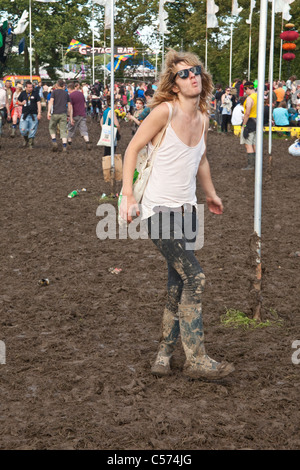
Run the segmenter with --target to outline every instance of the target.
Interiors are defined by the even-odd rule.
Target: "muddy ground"
[[[230,378],[219,383],[186,380],[182,375],[184,356],[180,341],[175,354],[174,375],[167,378],[154,378],[150,373],[150,365],[155,355],[160,335],[160,326],[166,295],[167,274],[164,260],[150,240],[101,240],[96,236],[97,210],[103,193],[109,193],[111,187],[104,182],[101,167],[102,148],[95,146],[100,134],[98,125],[93,121],[88,123],[93,147],[89,153],[78,135],[68,154],[52,153],[45,113],[38,129],[35,148],[23,150],[19,133],[14,140],[9,137],[9,128],[5,125],[0,154],[1,231],[0,338],[6,345],[6,364],[0,364],[0,449],[196,450],[201,449],[300,449],[299,409],[300,365],[292,363],[292,354],[300,357],[292,346],[300,337],[300,258],[292,255],[300,249],[299,185],[300,159],[289,155],[287,149],[293,140],[278,139],[274,141],[271,179],[266,178],[268,163],[267,139],[265,143],[262,224],[262,259],[263,263],[262,312],[264,320],[278,318],[283,324],[256,329],[227,328],[219,321],[226,309],[236,309],[251,316],[253,303],[249,294],[253,272],[249,264],[249,241],[253,231],[254,173],[241,171],[246,161],[244,148],[233,134],[225,135],[210,130],[208,140],[208,155],[214,182],[226,208],[222,216],[211,215],[205,207],[205,246],[196,253],[207,278],[203,307],[207,352],[215,359],[233,361],[237,370]],[[117,149],[123,154],[131,137],[129,124],[122,122],[122,138]],[[72,200],[66,195],[82,186],[88,190]],[[47,277],[51,284],[42,288],[37,282]],[[113,266],[123,269],[119,275],[108,272]],[[203,203],[203,196],[199,187],[198,200]]]

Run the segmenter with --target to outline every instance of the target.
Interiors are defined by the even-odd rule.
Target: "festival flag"
[[[243,9],[243,8],[238,6],[238,0],[232,0],[232,16],[238,16],[239,14]]]
[[[18,45],[19,55],[23,52],[24,52],[25,46],[25,37],[23,37],[20,41]]]
[[[160,0],[159,5],[159,13],[158,17],[159,23],[159,31],[162,35],[167,34],[169,34],[169,30],[168,32],[167,27],[168,14],[165,10],[164,8],[164,4],[168,2],[171,3],[172,3],[176,0]]]
[[[256,5],[256,0],[251,0],[250,8],[250,12],[249,17],[246,21],[247,24],[252,24],[252,17],[253,11]]]
[[[67,50],[65,54],[66,54],[74,49],[76,49],[80,47],[90,47],[88,46],[87,45],[80,42],[74,39],[72,39],[69,46],[68,46]]]
[[[105,7],[105,29],[110,29],[111,27],[111,0],[93,0],[93,2]]]
[[[19,21],[18,22],[16,27],[13,32],[16,35],[23,34],[27,27],[29,23],[27,20],[29,15],[27,11],[25,10],[22,14],[22,15]]]
[[[294,0],[275,0],[275,13],[282,13],[282,18],[287,21],[289,21],[290,20],[292,16],[290,14],[290,4],[294,2]],[[272,0],[268,0],[270,1]]]
[[[218,18],[217,20],[216,14],[219,10],[219,7],[215,4],[214,0],[207,0],[207,28],[215,28],[219,27],[218,22]]]

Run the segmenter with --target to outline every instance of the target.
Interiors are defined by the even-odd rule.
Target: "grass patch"
[[[222,324],[227,327],[248,329],[252,329],[268,327],[272,326],[281,327],[284,322],[278,318],[278,314],[274,309],[270,309],[270,313],[274,319],[268,319],[265,321],[260,322],[254,319],[249,317],[244,313],[238,310],[234,309],[226,309],[226,314],[221,315],[220,319]]]

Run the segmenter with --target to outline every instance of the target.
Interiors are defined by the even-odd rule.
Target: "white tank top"
[[[205,126],[200,141],[195,147],[191,147],[182,142],[173,129],[171,121],[167,129],[162,143],[156,153],[152,170],[142,200],[142,219],[146,219],[154,214],[153,208],[157,206],[175,207],[179,207],[186,203],[193,205],[197,205],[196,190],[196,176],[200,162],[206,147],[204,138],[205,130]],[[148,145],[148,153],[154,149],[151,141]],[[172,111],[172,105],[168,103],[170,114]]]

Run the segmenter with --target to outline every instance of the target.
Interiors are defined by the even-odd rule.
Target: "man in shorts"
[[[243,170],[252,170],[255,168],[256,144],[256,129],[257,107],[257,94],[255,91],[253,82],[247,81],[244,85],[244,90],[247,97],[244,103],[244,116],[242,126],[240,141],[240,145],[245,145],[246,149],[248,164]],[[244,136],[244,132],[247,128],[246,136]]]
[[[52,91],[51,96],[49,103],[48,109],[49,131],[51,136],[52,142],[52,149],[54,152],[58,150],[58,146],[56,138],[57,126],[59,127],[60,136],[62,140],[63,146],[63,151],[66,152],[67,150],[67,114],[71,112],[71,107],[70,102],[69,95],[65,87],[65,82],[61,79],[59,79],[56,85],[56,89]]]
[[[71,107],[71,111],[70,120],[68,124],[68,144],[71,145],[72,141],[77,129],[78,129],[86,144],[86,148],[91,151],[91,143],[90,145],[86,119],[86,104],[84,95],[82,92],[75,89],[75,85],[72,81],[68,85],[68,89]]]

